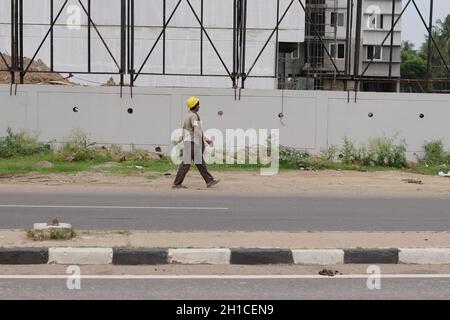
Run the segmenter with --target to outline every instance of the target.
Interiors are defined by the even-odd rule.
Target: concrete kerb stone
[[[344,263],[347,264],[399,264],[399,249],[392,248],[390,249],[348,249],[344,250]]]
[[[344,264],[344,250],[338,249],[302,249],[300,250],[292,250],[293,259],[295,264],[308,265],[325,265]]]
[[[281,249],[231,249],[231,264],[253,265],[264,264],[293,264],[294,262],[293,256],[291,250]]]
[[[28,265],[47,264],[49,257],[49,248],[13,248],[9,249],[5,248],[0,248],[0,265]]]
[[[139,248],[135,249],[121,248],[113,248],[113,258],[112,263],[115,265],[154,265],[167,264],[169,263],[168,256],[168,249],[148,248]]]
[[[406,264],[426,264],[435,265],[446,264],[450,264],[450,248],[421,248],[413,249],[403,248],[405,249],[399,248],[399,263]]]
[[[230,264],[231,249],[168,249],[168,257],[169,263],[174,264],[210,264],[214,265],[219,264]]]
[[[111,264],[113,257],[113,248],[49,248],[49,255],[48,264],[68,264],[91,265],[98,265]]]

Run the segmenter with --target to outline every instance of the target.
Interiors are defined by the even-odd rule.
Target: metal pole
[[[134,26],[135,28],[134,21],[134,0],[131,0],[130,18],[131,20],[131,38],[130,45],[131,43],[130,59],[130,68],[131,66],[130,75],[130,85],[132,91],[134,84],[135,77],[134,79],[134,76],[135,72],[134,67],[134,47],[135,43],[134,38]]]
[[[347,9],[346,16],[347,14],[346,29],[346,47],[345,52],[346,50],[345,61],[345,75],[348,76],[349,74],[349,62],[348,58],[349,54],[350,50],[349,52],[350,31],[350,12],[351,0],[347,0]]]
[[[334,12],[335,16],[334,31],[334,39],[335,51],[335,55],[333,58],[335,62],[338,55],[338,51],[337,36],[337,27],[338,21],[337,4],[337,0],[334,0]],[[336,70],[334,70],[334,74],[333,81],[334,81],[333,85],[335,85],[336,79]]]
[[[348,53],[348,58],[349,74],[347,75],[351,75],[352,61],[352,56],[353,46],[352,48],[353,43],[352,39],[353,29],[353,16],[354,10],[353,12],[354,6],[354,0],[351,0],[350,20],[349,44]]]
[[[88,37],[88,72],[91,72],[91,0],[88,0],[88,31],[87,29]]]
[[[203,28],[201,27],[200,30],[201,31],[200,36],[200,74],[203,75]],[[204,20],[204,2],[205,1],[201,0],[201,25],[202,27],[203,26]]]
[[[166,56],[166,30],[164,27],[163,34],[163,74],[165,74],[166,70],[166,62],[165,64]],[[166,0],[163,0],[163,26],[167,25],[166,24]]]
[[[54,31],[53,27],[54,15],[54,0],[51,0],[50,5],[50,24],[51,28],[50,37],[50,70],[53,71],[54,71]]]
[[[276,33],[276,43],[275,50],[276,48],[275,57],[275,72],[274,76],[278,79],[279,65],[279,24],[278,26],[279,17],[280,11],[279,13],[280,5],[280,0],[277,0],[277,15]]]
[[[433,0],[430,0],[430,14],[429,18],[428,35],[428,46],[427,65],[427,78],[428,80],[432,78],[431,69],[432,49],[432,39],[433,19],[433,11],[434,5]]]
[[[11,0],[11,84],[15,84],[15,73],[16,69],[15,66],[15,40],[16,42],[15,25],[16,21],[15,20],[15,0]]]
[[[390,48],[389,67],[389,79],[393,78],[392,77],[392,69],[393,51],[394,34],[394,30],[391,34],[390,44]],[[395,6],[396,0],[392,0],[392,12],[391,23],[391,27],[394,25],[395,21]]]
[[[126,64],[126,0],[121,0],[121,55],[120,76],[120,84],[121,88],[123,87],[124,83],[124,79]]]
[[[19,23],[20,25],[19,16],[19,12],[18,4],[19,6],[18,0],[15,0],[15,26],[14,24],[15,32],[15,39],[14,43],[15,57],[15,69],[16,71],[19,70]]]
[[[130,0],[127,0],[127,70],[129,74],[130,72],[130,33]]]
[[[236,88],[236,84],[237,64],[237,14],[237,0],[234,0],[233,3],[233,54],[233,67],[232,78],[233,88]]]
[[[362,0],[357,0],[356,27],[355,46],[354,77],[358,82],[359,80],[359,73],[360,65],[359,67],[360,62],[361,48],[361,39],[362,17]],[[355,81],[355,91],[357,88],[357,84]]]
[[[241,66],[242,70],[241,68],[242,83],[241,88],[243,89],[245,88],[246,72],[245,74],[246,54],[246,37],[247,25],[246,27],[247,21],[247,0],[243,0],[243,5],[242,18],[243,26],[242,33],[243,33],[242,37],[242,41]]]
[[[24,82],[24,55],[23,48],[24,50],[23,43],[23,34],[24,36],[23,29],[23,0],[19,0],[19,20],[20,24],[19,47],[19,59],[20,79],[20,83],[23,84]]]

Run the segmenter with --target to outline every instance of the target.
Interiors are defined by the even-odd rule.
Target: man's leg
[[[183,161],[179,167],[174,183],[174,186],[181,186],[188,172],[189,172],[192,161],[194,158],[194,144],[193,142],[185,141],[184,143],[183,156]]]
[[[181,186],[187,174],[190,169],[190,164],[186,164],[183,162],[179,167],[174,183],[174,186]]]
[[[212,175],[208,172],[206,164],[204,160],[202,164],[196,164],[196,166],[204,180],[205,180],[206,184],[207,184],[213,181],[214,179]]]
[[[195,149],[194,148],[195,151],[193,155],[195,163],[196,166],[207,185],[211,182],[215,180],[214,179],[211,174],[207,171],[206,163],[203,156],[205,150],[205,146],[202,140],[202,143],[193,145]]]

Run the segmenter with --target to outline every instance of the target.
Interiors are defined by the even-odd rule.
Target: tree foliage
[[[434,41],[431,46],[431,54],[432,76],[436,78],[444,78],[449,76],[447,69],[445,68],[444,61],[448,65],[450,65],[450,14],[443,20],[437,20],[436,24],[433,26],[432,35]],[[427,76],[428,36],[426,34],[425,41],[420,46],[419,50],[414,49],[415,45],[408,41],[402,42],[401,59],[402,63],[401,68],[401,74],[402,78],[411,79],[421,79]],[[439,55],[439,51],[443,56]]]

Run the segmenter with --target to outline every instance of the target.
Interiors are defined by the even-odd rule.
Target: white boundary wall
[[[25,129],[39,135],[39,140],[63,142],[74,129],[82,128],[97,144],[133,144],[150,149],[160,146],[166,151],[170,145],[170,137],[173,130],[179,128],[186,109],[184,100],[191,95],[200,96],[202,105],[201,115],[206,128],[229,129],[280,129],[280,140],[283,145],[306,149],[316,153],[330,145],[341,145],[344,135],[356,142],[366,142],[369,138],[385,134],[391,136],[396,134],[407,141],[409,158],[414,159],[413,154],[421,152],[424,141],[432,139],[444,139],[444,143],[448,148],[450,141],[450,95],[379,93],[358,93],[356,103],[354,93],[317,91],[242,90],[241,100],[235,100],[235,91],[231,89],[177,88],[134,88],[134,97],[130,97],[128,88],[124,88],[124,95],[121,99],[118,87],[86,87],[19,85],[16,96],[9,96],[10,85],[0,85],[0,136],[4,136],[8,125],[15,130]],[[281,122],[278,116],[280,111],[285,115]],[[133,108],[132,115],[127,112],[128,108]],[[78,108],[77,114],[73,110],[74,106]]]

